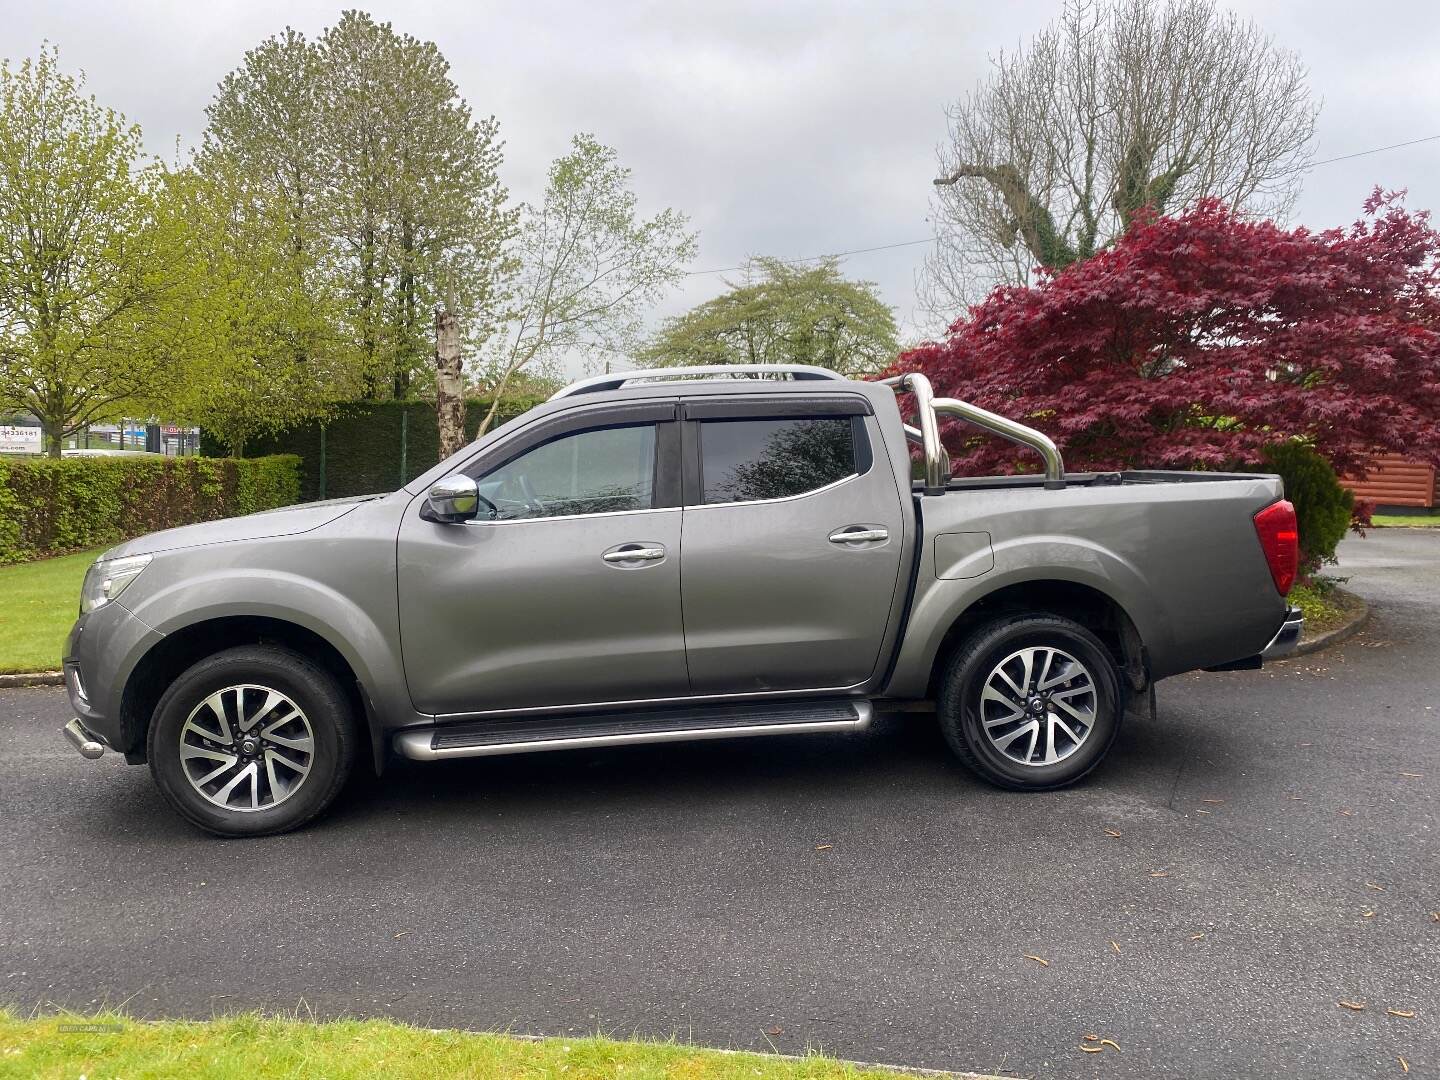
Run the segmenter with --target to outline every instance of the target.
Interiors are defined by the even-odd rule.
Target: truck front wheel
[[[1051,790],[1074,783],[1097,766],[1117,736],[1124,706],[1115,664],[1102,642],[1079,623],[1054,615],[1018,615],[995,620],[977,629],[956,649],[947,666],[938,696],[937,710],[945,739],[962,763],[991,783],[1010,789]]]
[[[171,685],[158,703],[148,734],[148,758],[154,779],[173,809],[199,828],[223,836],[262,836],[288,831],[314,818],[334,800],[351,770],[356,742],[352,711],[343,690],[328,672],[297,652],[271,645],[248,645],[227,649],[197,662]]]

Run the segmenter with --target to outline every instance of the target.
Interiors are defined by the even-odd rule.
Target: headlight
[[[82,588],[81,613],[88,613],[117,598],[151,561],[152,556],[147,554],[108,560],[98,560],[87,570]]]

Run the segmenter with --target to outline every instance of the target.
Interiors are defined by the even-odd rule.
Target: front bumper
[[[138,748],[143,732],[128,728],[122,718],[121,704],[125,685],[140,658],[161,639],[160,635],[115,601],[80,616],[73,628],[63,654],[66,687],[74,714],[91,740],[122,753],[130,753]]]
[[[1292,654],[1298,646],[1304,627],[1304,614],[1299,608],[1291,606],[1287,611],[1286,618],[1280,629],[1260,655],[1265,661],[1282,659]]]

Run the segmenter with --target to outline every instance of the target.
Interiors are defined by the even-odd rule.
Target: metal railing
[[[939,437],[937,415],[953,416],[1040,454],[1045,464],[1045,489],[1065,488],[1065,472],[1062,457],[1054,442],[1042,432],[967,402],[951,398],[935,398],[928,378],[918,373],[908,373],[881,381],[897,390],[910,392],[916,399],[919,438],[924,456],[926,494],[937,494],[945,490],[950,470],[948,457]],[[912,427],[906,433],[916,432]]]
[[[593,376],[570,384],[555,393],[550,400],[586,393],[617,389],[628,383],[646,381],[678,381],[704,379],[718,380],[787,375],[796,381],[846,381],[844,376],[827,369],[807,365],[747,364],[679,367],[642,369]]]

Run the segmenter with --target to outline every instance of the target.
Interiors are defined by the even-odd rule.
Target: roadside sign
[[[0,425],[0,454],[39,454],[43,452],[42,433],[39,427]]]

